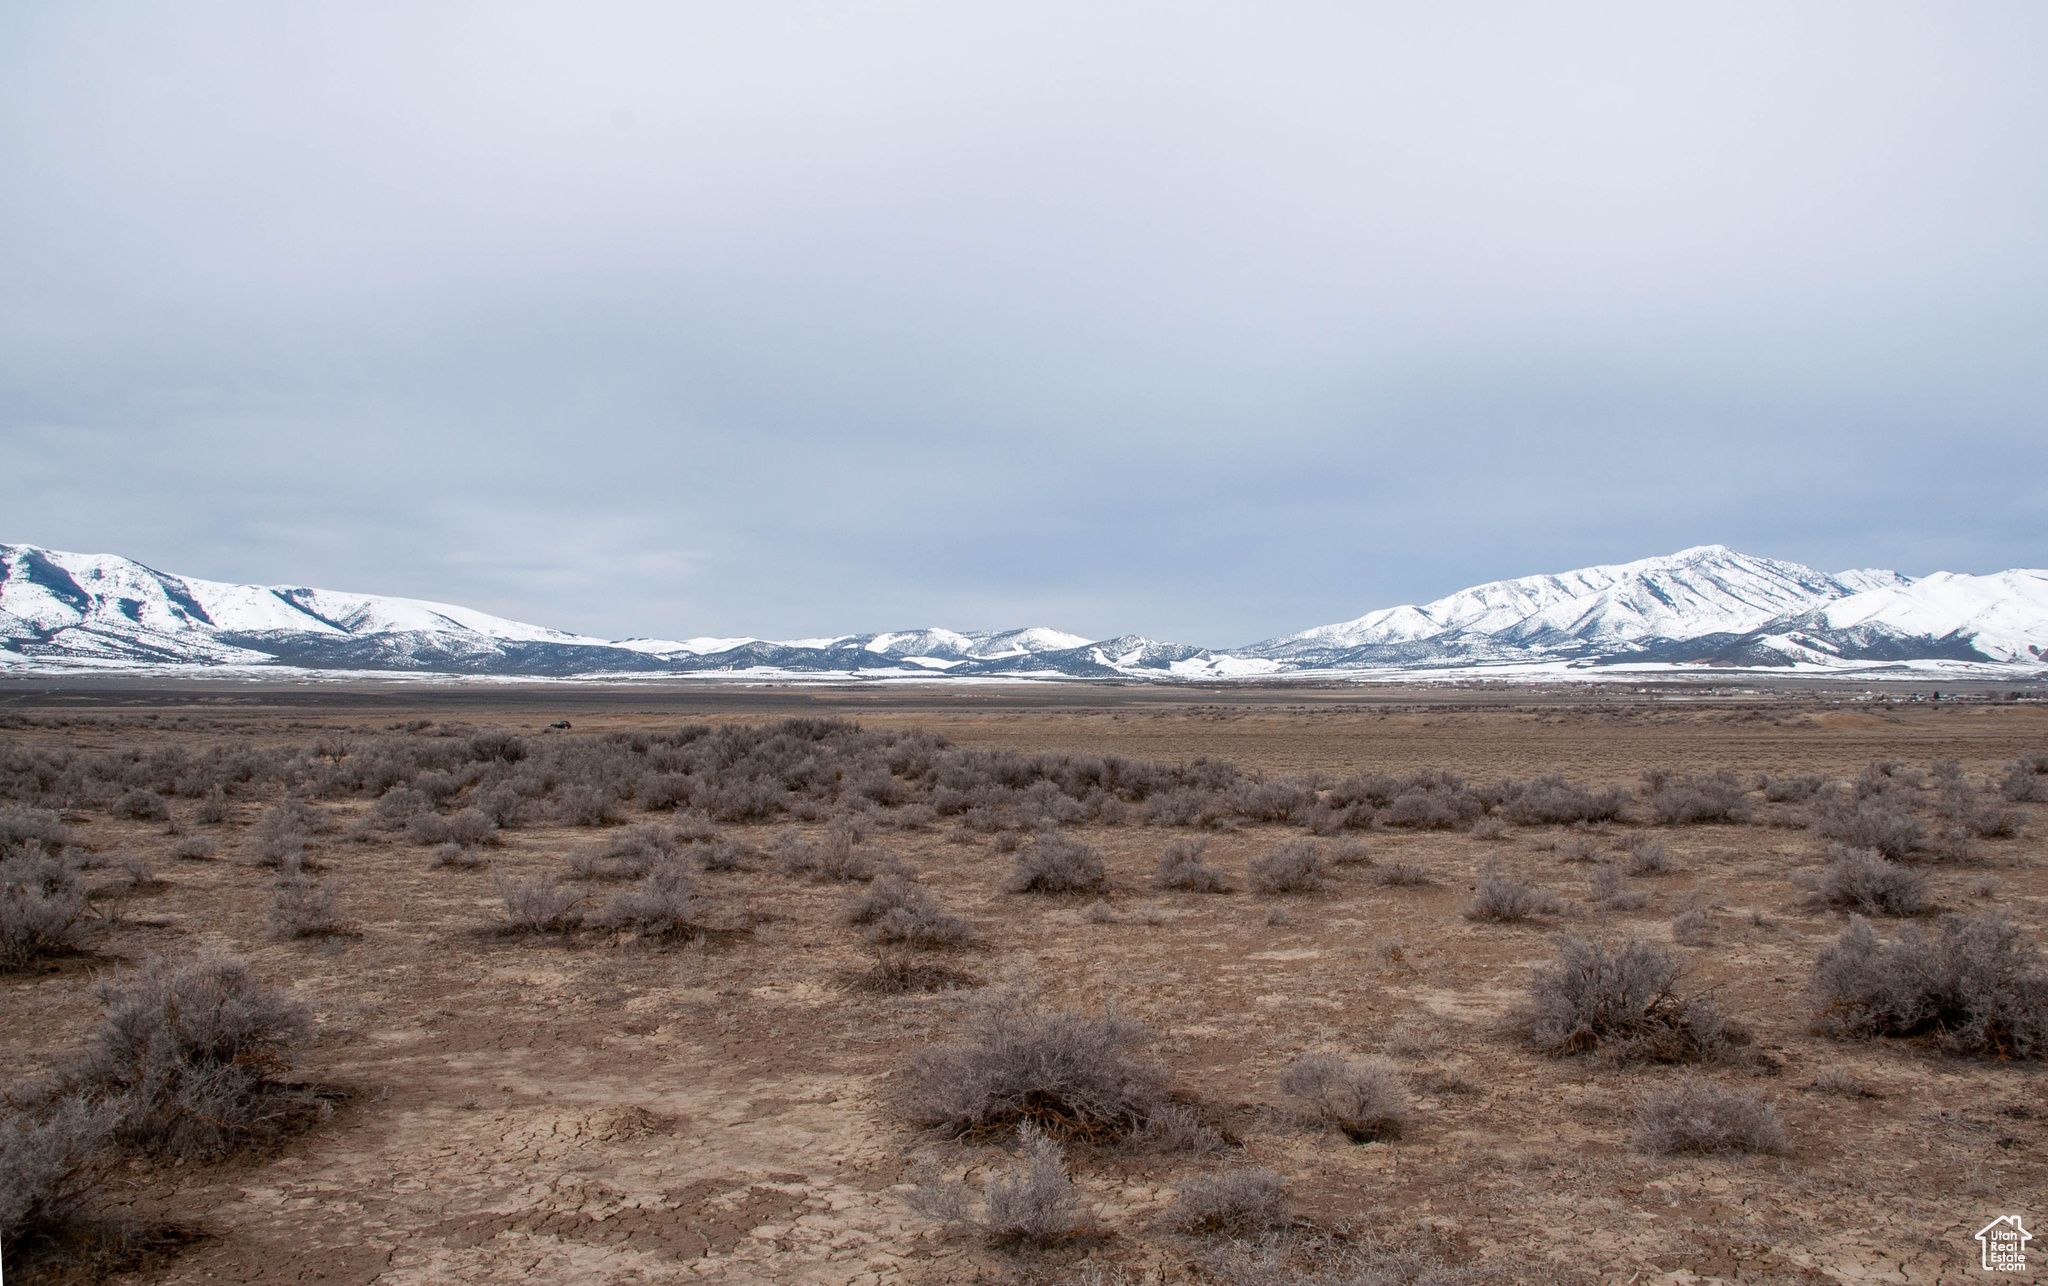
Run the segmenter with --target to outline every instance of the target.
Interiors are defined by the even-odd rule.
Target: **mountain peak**
[[[1241,680],[1290,674],[1349,675],[1486,670],[1558,676],[1564,667],[1788,666],[1835,672],[1850,668],[2032,676],[2048,665],[2048,572],[2016,570],[1983,577],[1941,573],[1918,579],[1878,568],[1831,574],[1710,544],[1631,562],[1488,582],[1424,604],[1403,605],[1223,652],[1129,634],[1097,641],[1043,627],[971,633],[939,628],[776,641],[749,637],[610,641],[533,626],[444,603],[298,587],[239,585],[171,575],[115,555],[81,555],[26,545],[0,545],[0,672],[260,670],[389,671],[545,676],[704,675],[926,677],[937,675]]]

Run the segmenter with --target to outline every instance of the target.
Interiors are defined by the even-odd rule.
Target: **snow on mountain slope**
[[[1996,661],[2034,661],[2048,651],[2048,570],[2017,569],[1989,575],[1937,573],[1905,585],[1873,589],[1829,603],[1820,613],[1821,624],[1828,630],[1881,629],[1899,638],[1967,638],[1978,653]]]
[[[0,544],[0,667],[15,672],[75,668],[254,667],[520,676],[949,677],[1225,680],[1292,674],[1335,675],[1484,671],[1593,675],[1612,666],[1796,667],[1865,673],[2048,673],[2048,571],[2016,570],[1981,576],[1941,573],[1918,579],[1874,568],[1832,575],[1711,545],[1630,563],[1488,583],[1421,605],[1404,605],[1235,650],[1213,650],[1130,635],[1096,641],[1046,628],[980,632],[929,629],[777,641],[754,638],[631,639],[615,642],[512,621],[446,603],[303,588],[237,585],[168,575],[123,558]]]
[[[1237,650],[1240,655],[1306,660],[1354,650],[1430,642],[1454,650],[1506,645],[1547,651],[1584,650],[1654,638],[1673,639],[1749,631],[1776,617],[1808,610],[1854,592],[1894,573],[1857,573],[1851,583],[1796,564],[1747,556],[1717,544],[1635,562],[1499,581],[1467,589],[1427,604],[1382,609],[1351,621],[1319,627]]]

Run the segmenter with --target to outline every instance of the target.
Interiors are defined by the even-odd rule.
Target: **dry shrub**
[[[1624,911],[1641,910],[1649,904],[1650,896],[1646,891],[1629,889],[1623,870],[1614,863],[1603,863],[1592,872],[1591,891],[1595,904],[1602,909]]]
[[[1017,1135],[1024,1154],[1018,1169],[993,1175],[983,1193],[983,1216],[972,1217],[969,1187],[962,1181],[944,1179],[932,1157],[919,1158],[914,1187],[906,1202],[916,1213],[949,1225],[971,1227],[993,1245],[1012,1249],[1053,1247],[1092,1228],[1094,1221],[1080,1190],[1067,1175],[1063,1155],[1057,1142],[1026,1120],[1018,1126]]]
[[[1066,1173],[1063,1154],[1057,1142],[1027,1120],[1018,1126],[1018,1137],[1025,1154],[1022,1165],[1008,1173],[992,1176],[984,1192],[985,1213],[980,1229],[991,1244],[1043,1248],[1059,1244],[1087,1230],[1094,1223],[1081,1192]]]
[[[497,822],[480,809],[467,808],[446,816],[428,810],[414,815],[406,825],[406,835],[411,842],[424,846],[453,841],[466,845],[494,844],[500,841]]]
[[[1583,836],[1574,836],[1561,839],[1556,843],[1555,850],[1560,860],[1570,862],[1592,862],[1600,860],[1601,849],[1591,838]]]
[[[1810,826],[1820,836],[1849,848],[1874,850],[1893,860],[1904,860],[1926,846],[1925,831],[1920,821],[1903,813],[1881,798],[1854,800],[1836,798],[1816,805]]]
[[[1003,885],[1005,891],[1013,893],[1035,892],[1051,894],[1098,891],[1106,884],[1106,867],[1102,854],[1092,846],[1056,833],[1041,833],[1026,847],[1018,851],[1013,872]]]
[[[1195,1176],[1183,1183],[1176,1199],[1162,1219],[1167,1229],[1184,1234],[1212,1234],[1243,1238],[1288,1226],[1293,1218],[1280,1176],[1267,1169],[1236,1168],[1210,1176]]]
[[[1762,781],[1762,790],[1766,800],[1773,802],[1799,802],[1812,798],[1826,782],[1826,778],[1819,775],[1803,775],[1787,777],[1767,776]]]
[[[1378,865],[1373,868],[1371,879],[1379,885],[1394,887],[1422,887],[1431,885],[1433,881],[1428,871],[1416,864],[1404,862],[1393,862]]]
[[[17,849],[46,849],[53,852],[60,850],[71,841],[71,835],[57,813],[48,810],[13,807],[0,808],[0,857],[5,857]]]
[[[339,904],[338,891],[334,888],[295,874],[279,880],[269,915],[272,932],[280,937],[290,938],[362,936],[361,925],[344,914]]]
[[[1943,914],[1932,933],[1908,925],[1890,942],[1881,941],[1869,921],[1858,915],[1820,955],[1809,984],[1818,1031],[1845,1037],[1906,1036],[1954,1053],[2025,1059],[2048,1057],[2048,971],[2037,946],[2021,941],[2019,929],[1993,911],[1973,915]]]
[[[1851,1073],[1839,1067],[1830,1067],[1819,1072],[1810,1088],[1816,1092],[1847,1098],[1873,1098],[1879,1096]]]
[[[1674,941],[1682,945],[1697,946],[1705,943],[1711,927],[1709,917],[1703,909],[1697,907],[1679,912],[1671,921],[1671,932]]]
[[[706,934],[714,916],[714,903],[698,889],[694,873],[680,861],[668,860],[657,865],[638,883],[613,895],[598,920],[604,927],[632,931],[640,938],[663,942],[685,941]]]
[[[1887,859],[1875,850],[1856,850],[1833,847],[1828,865],[1819,877],[1818,894],[1828,905],[1874,915],[1911,916],[1926,910],[1930,902],[1925,876]]]
[[[525,880],[515,880],[501,873],[494,878],[494,887],[507,908],[503,931],[513,934],[563,933],[578,929],[583,921],[582,898],[579,893],[563,887],[560,878],[552,875]]]
[[[1371,867],[1374,863],[1371,847],[1364,841],[1357,839],[1345,839],[1334,845],[1331,851],[1329,861],[1335,866]]]
[[[1508,1016],[1509,1028],[1552,1057],[1598,1052],[1621,1061],[1693,1062],[1715,1057],[1745,1037],[1725,1021],[1707,995],[1681,996],[1677,989],[1684,967],[1666,947],[1632,937],[1614,949],[1567,933],[1552,938],[1559,951],[1558,962],[1541,965],[1533,972],[1525,1001]]]
[[[1475,822],[1470,833],[1473,839],[1483,841],[1498,841],[1506,838],[1510,831],[1508,824],[1498,816],[1485,816]]]
[[[870,937],[878,943],[899,943],[913,948],[941,949],[962,948],[977,945],[981,939],[972,921],[946,911],[926,887],[894,873],[880,876],[849,900],[846,917],[849,924],[867,926]]]
[[[1098,899],[1082,911],[1082,917],[1087,923],[1100,924],[1113,923],[1116,918],[1113,907],[1105,900]]]
[[[622,827],[610,834],[602,845],[572,854],[569,864],[573,878],[597,881],[633,880],[642,878],[660,862],[673,857],[679,848],[673,836],[652,825]]]
[[[1161,1070],[1135,1055],[1153,1036],[1147,1027],[1113,1013],[1093,1017],[1069,1011],[1044,1011],[1025,987],[1015,984],[989,991],[970,1006],[965,1039],[918,1050],[901,1070],[895,1106],[912,1122],[953,1135],[989,1136],[1028,1121],[1056,1136],[1101,1141],[1124,1138],[1141,1129],[1167,1102]]]
[[[81,1094],[4,1100],[7,1112],[0,1119],[0,1253],[22,1268],[20,1253],[25,1243],[55,1235],[78,1215],[115,1161],[109,1143],[118,1118],[110,1104],[90,1102]]]
[[[1506,820],[1522,825],[1614,820],[1620,817],[1629,797],[1626,790],[1611,788],[1597,792],[1554,775],[1543,775],[1535,778],[1522,788],[1500,809]]]
[[[1270,895],[1321,893],[1328,887],[1327,868],[1318,845],[1311,840],[1284,840],[1266,854],[1247,863],[1247,884],[1255,894]]]
[[[1660,826],[1710,822],[1745,823],[1753,818],[1753,807],[1748,798],[1748,787],[1731,772],[1723,770],[1712,774],[1677,775],[1658,773],[1648,775],[1653,785],[1648,799],[1652,820]]]
[[[278,1084],[274,1078],[290,1068],[293,1049],[311,1030],[306,1008],[280,991],[261,984],[245,961],[209,954],[181,961],[155,956],[130,980],[101,987],[109,1011],[94,1039],[81,1078],[91,1101],[109,1103],[116,1113],[113,1137],[124,1146],[157,1158],[204,1158],[279,1135],[317,1110],[315,1101],[303,1091]]]
[[[781,870],[789,875],[805,875],[818,882],[860,883],[873,879],[881,865],[874,854],[862,846],[863,829],[851,825],[837,824],[828,828],[818,845],[807,844],[795,831],[786,831],[778,837],[772,851]]]
[[[1558,915],[1564,910],[1562,900],[1551,890],[1535,885],[1516,881],[1490,868],[1479,877],[1474,897],[1463,910],[1464,917],[1471,920],[1511,923],[1526,920],[1539,915]]]
[[[190,836],[179,841],[172,849],[172,854],[176,859],[192,861],[208,861],[214,859],[218,847],[212,839],[202,836]]]
[[[477,869],[489,865],[489,859],[480,851],[451,841],[436,846],[433,853],[433,864],[436,868]]]
[[[114,816],[139,821],[163,821],[169,818],[168,802],[150,790],[134,789],[126,792],[117,799],[111,810]]]
[[[1229,893],[1232,887],[1226,873],[1203,862],[1207,841],[1175,840],[1166,845],[1159,858],[1152,883],[1154,888],[1204,893]]]
[[[1408,1115],[1407,1095],[1396,1069],[1383,1058],[1354,1063],[1331,1055],[1307,1055],[1291,1063],[1280,1075],[1276,1085],[1308,1121],[1335,1127],[1356,1143],[1396,1139],[1403,1133]]]
[[[869,969],[849,978],[849,984],[858,990],[889,994],[948,991],[975,985],[975,980],[966,973],[945,966],[922,961],[907,951],[878,947],[875,953],[875,962]]]
[[[1629,855],[1626,865],[1627,874],[1638,877],[1662,875],[1668,873],[1671,868],[1668,850],[1662,840],[1650,836],[1633,835],[1623,845]]]
[[[214,786],[200,801],[194,812],[194,819],[199,823],[212,825],[226,822],[231,815],[231,809],[224,791],[220,786]]]
[[[2037,802],[2048,801],[2048,754],[2022,756],[2010,765],[2000,781],[2000,795],[2009,802]]]
[[[33,839],[0,863],[0,971],[23,969],[42,958],[75,951],[89,904],[74,862],[67,856],[53,855],[43,850],[39,841]]]
[[[1733,1153],[1783,1154],[1789,1150],[1788,1135],[1774,1107],[1751,1096],[1690,1077],[1675,1086],[1648,1094],[1637,1104],[1633,1143],[1637,1150],[1650,1155]]]

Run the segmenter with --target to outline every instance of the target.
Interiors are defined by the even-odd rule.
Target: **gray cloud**
[[[2036,6],[1725,6],[1689,14],[1630,6],[956,6],[909,4],[750,6],[12,6],[0,26],[0,439],[10,476],[5,539],[125,553],[186,574],[429,596],[596,634],[800,634],[943,623],[966,629],[1031,623],[1229,645],[1490,579],[1717,542],[1822,565],[1972,570],[2047,564],[2048,402],[2048,20]]]

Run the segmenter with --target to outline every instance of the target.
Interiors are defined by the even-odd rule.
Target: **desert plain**
[[[1884,796],[1928,838],[1901,862],[1921,878],[1928,904],[1916,915],[1872,918],[1886,938],[1951,913],[2002,915],[2032,944],[2048,940],[2047,803],[2000,794],[2014,762],[2048,753],[2048,711],[2036,695],[1831,688],[1141,689],[1096,686],[817,690],[393,687],[338,690],[191,687],[9,690],[0,701],[0,758],[278,752],[333,771],[382,745],[508,735],[532,746],[672,737],[678,729],[828,719],[976,750],[1235,766],[1239,787],[1296,782],[1319,822],[1217,811],[1172,821],[1138,800],[1084,817],[1053,799],[1012,811],[934,808],[926,788],[812,787],[809,806],[749,817],[629,790],[588,818],[538,806],[445,862],[446,839],[376,814],[380,790],[261,779],[228,783],[212,821],[167,779],[163,816],[123,816],[110,798],[0,800],[58,814],[91,896],[76,948],[0,975],[0,1082],[17,1087],[63,1071],[103,1022],[102,992],[158,957],[225,951],[307,1008],[312,1026],[281,1075],[323,1104],[315,1119],[210,1159],[125,1158],[109,1170],[87,1212],[126,1239],[90,1263],[23,1243],[8,1281],[442,1283],[1499,1282],[1941,1282],[1981,1275],[1975,1231],[2001,1214],[2048,1220],[2048,1101],[2040,1058],[1954,1051],[1931,1039],[1847,1037],[1818,1028],[1811,974],[1850,916],[1816,891],[1831,850],[1814,813],[1886,764]],[[905,1071],[921,1052],[960,1038],[980,999],[1003,987],[1033,995],[1040,1009],[1134,1020],[1150,1034],[1138,1050],[1189,1122],[1183,1140],[1074,1135],[1061,1143],[1083,1218],[1047,1245],[1005,1243],[974,1223],[979,1193],[1020,1164],[1015,1132],[936,1130],[902,1108]],[[1743,1033],[1739,1044],[1701,1063],[1536,1049],[1508,1021],[1561,935],[1655,942]],[[1340,823],[1319,800],[1348,778],[1442,770],[1471,785],[1551,776],[1628,798],[1601,821],[1406,824],[1370,807]],[[694,829],[692,879],[716,914],[706,930],[664,940],[600,922],[619,886],[588,859],[619,834]],[[1702,1080],[1768,1104],[1788,1140],[1782,1151],[1655,1154],[1639,1145],[1637,1111],[1648,1094]],[[1305,1114],[1277,1086],[1287,1066],[1313,1053],[1393,1069],[1407,1104],[1398,1130],[1361,1142]],[[916,885],[972,926],[972,941],[945,949],[880,946],[848,911],[879,870]],[[1245,1168],[1278,1177],[1285,1215],[1259,1228],[1207,1233],[1175,1225],[1176,1199],[1189,1182]],[[304,936],[276,918],[281,872],[260,854],[266,816],[293,801],[311,819],[292,861],[345,918]],[[1020,857],[1049,832],[1100,854],[1104,881],[1082,893],[1006,892]],[[1743,820],[1657,822],[1654,783],[1718,773],[1740,782]],[[560,931],[510,933],[504,887],[552,876],[589,916]],[[1504,922],[1467,916],[1487,872],[1556,894],[1533,915]],[[1308,888],[1260,894],[1247,871],[1288,842],[1315,844],[1320,870]],[[1231,892],[1155,887],[1162,852],[1196,841]],[[2008,815],[1990,834],[1944,834],[1943,784]],[[836,827],[866,867],[834,874],[789,857],[827,848]],[[938,1178],[969,1196],[967,1219],[934,1218],[921,1189]],[[427,792],[438,817],[460,812],[473,785]],[[1772,798],[1764,782],[1807,777],[1824,783],[1803,797]]]

